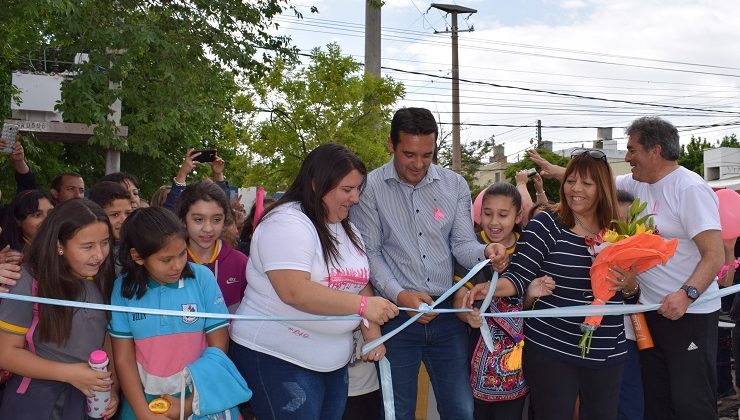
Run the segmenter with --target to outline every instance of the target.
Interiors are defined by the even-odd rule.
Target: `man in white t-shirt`
[[[656,117],[643,117],[634,121],[626,130],[628,137],[626,160],[632,167],[632,173],[616,177],[617,188],[626,190],[648,204],[647,212],[652,213],[660,234],[667,239],[676,238],[679,244],[673,257],[666,263],[638,275],[641,292],[640,302],[646,304],[662,304],[657,312],[646,312],[647,323],[656,347],[641,352],[641,359],[645,399],[646,418],[687,419],[706,419],[717,418],[716,364],[718,312],[720,308],[720,300],[694,302],[701,294],[718,288],[714,278],[723,263],[721,231],[717,196],[700,176],[677,164],[680,149],[678,131],[668,122]]]

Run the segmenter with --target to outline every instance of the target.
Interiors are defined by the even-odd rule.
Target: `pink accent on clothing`
[[[168,377],[179,373],[186,366],[199,358],[203,351],[207,346],[206,335],[204,331],[164,335],[135,340],[136,359],[147,373],[161,377]]]
[[[358,292],[368,284],[369,280],[369,270],[366,268],[357,269],[353,268],[343,268],[339,269],[335,268],[331,268],[328,278],[323,279],[329,288],[352,292]]]
[[[446,217],[445,215],[439,208],[435,207],[434,210],[434,214],[433,216],[436,222],[437,221]]]

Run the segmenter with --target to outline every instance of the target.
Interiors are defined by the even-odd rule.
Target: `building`
[[[740,191],[740,148],[726,147],[718,147],[705,150],[703,155],[704,167],[704,178],[712,188],[716,190],[725,188]]]
[[[612,139],[612,128],[599,128],[597,131],[597,140],[590,145],[592,149],[599,149],[604,152],[615,176],[630,173],[631,169],[630,165],[624,159],[627,151],[617,149],[617,140]],[[511,163],[507,162],[503,144],[494,146],[493,154],[487,164],[481,165],[475,175],[476,183],[481,186],[486,186],[495,182],[506,181],[511,181],[506,179],[505,172]],[[554,153],[569,158],[574,150],[589,146],[585,145],[554,151]],[[542,141],[542,149],[552,152],[553,145],[551,141]]]

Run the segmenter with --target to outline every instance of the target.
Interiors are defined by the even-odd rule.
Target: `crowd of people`
[[[717,289],[717,272],[734,258],[735,240],[722,242],[717,197],[700,177],[678,165],[679,138],[675,127],[660,118],[639,118],[628,129],[627,156],[633,173],[615,177],[602,150],[576,149],[566,168],[553,165],[534,151],[528,152],[540,171],[534,175],[535,201],[527,190],[528,172],[517,173],[516,184],[495,183],[484,190],[474,206],[464,177],[434,163],[439,128],[429,109],[404,107],[394,114],[387,143],[391,159],[370,173],[354,152],[339,144],[322,144],[307,155],[293,183],[278,200],[258,198],[249,215],[230,197],[224,162],[218,155],[211,163],[213,178],[188,184],[187,176],[198,163],[198,151],[188,150],[171,185],[160,187],[149,203],[140,197],[137,177],[124,173],[107,174],[87,191],[81,175],[71,172],[58,175],[44,192],[26,163],[21,142],[15,142],[9,158],[15,168],[17,195],[3,211],[0,239],[0,292],[94,304],[103,303],[139,309],[128,312],[38,304],[7,298],[0,301],[0,369],[7,371],[0,389],[0,419],[85,419],[86,398],[99,391],[112,391],[103,418],[160,419],[253,416],[259,419],[381,419],[384,408],[376,364],[384,358],[391,366],[390,406],[399,420],[415,419],[420,365],[427,369],[441,419],[717,419],[717,326],[720,300],[692,303],[703,293]],[[590,305],[595,298],[589,271],[594,260],[588,244],[622,218],[634,196],[647,203],[662,236],[679,240],[674,258],[645,272],[612,267],[608,279],[614,295],[605,305],[660,304],[660,309],[645,314],[655,347],[638,351],[627,316],[605,315],[584,353],[581,343],[583,317],[482,317],[480,312],[497,313]],[[383,343],[363,352],[363,345],[397,329],[428,304],[440,309],[465,309],[457,314],[427,312]],[[153,314],[149,309],[244,315],[255,320]],[[103,348],[113,361],[106,373],[88,367],[90,352]],[[491,262],[449,298],[439,298],[472,268],[486,259]],[[548,202],[542,177],[560,180],[560,201]],[[193,379],[204,365],[218,392]],[[166,412],[152,412],[150,402],[165,399]],[[314,316],[359,316],[320,322]],[[735,272],[731,266],[721,284],[728,287]]]

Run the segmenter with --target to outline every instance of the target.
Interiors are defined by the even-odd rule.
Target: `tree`
[[[722,140],[718,141],[719,148],[720,147],[729,147],[740,148],[740,143],[737,138],[736,133],[735,135],[734,133],[729,136],[724,136]]]
[[[99,159],[106,146],[122,150],[122,168],[142,176],[148,192],[172,176],[187,147],[221,146],[224,142],[230,146],[241,141],[235,136],[243,128],[253,107],[242,95],[243,88],[257,83],[269,70],[275,59],[291,61],[297,52],[289,46],[287,38],[274,35],[273,18],[291,7],[286,0],[213,0],[206,2],[173,2],[162,0],[120,0],[115,2],[91,0],[50,0],[45,2],[11,2],[0,9],[0,40],[0,118],[8,117],[10,98],[14,93],[9,77],[12,70],[37,70],[42,57],[59,57],[53,64],[72,75],[62,86],[62,101],[58,106],[67,121],[98,125],[88,151],[76,154],[77,162],[44,162],[46,166],[90,172],[93,180],[104,174]],[[118,98],[123,103],[122,124],[129,126],[129,138],[124,142],[114,136],[114,128],[110,116],[110,106]],[[37,143],[39,149],[58,152],[48,158],[66,155],[74,146],[65,144],[61,149]],[[76,53],[87,53],[88,60],[78,64],[71,64]],[[110,83],[120,85],[120,89],[109,89]],[[40,179],[49,178],[41,172]]]
[[[704,150],[712,148],[712,145],[708,142],[706,138],[696,137],[692,136],[690,142],[686,145],[681,145],[678,161],[678,164],[702,176],[704,172],[703,163],[703,154]]]
[[[467,181],[473,200],[483,187],[475,183],[475,176],[486,156],[490,154],[495,143],[493,137],[486,139],[476,140],[461,144],[461,174]],[[445,130],[443,125],[437,139],[436,163],[444,167],[450,168],[452,163],[452,158],[450,137],[452,133]]]
[[[300,65],[278,60],[261,85],[255,87],[256,94],[266,113],[266,119],[254,125],[254,134],[246,144],[244,183],[248,185],[263,185],[269,190],[283,190],[292,182],[305,156],[314,148],[321,144],[332,142],[344,144],[356,152],[370,170],[384,164],[388,159],[386,144],[393,105],[403,94],[403,86],[389,78],[382,78],[362,73],[362,64],[347,56],[343,56],[337,44],[329,44],[325,50],[318,48],[313,49],[308,65]]]
[[[532,168],[536,168],[536,166],[526,154],[523,159],[518,162],[510,164],[505,171],[506,178],[514,180],[517,171]],[[543,179],[543,185],[548,199],[556,202],[560,200],[560,181],[549,179]],[[548,161],[557,165],[565,167],[569,163],[569,158],[561,156],[555,153],[541,149],[537,149],[538,154]],[[536,202],[536,196],[531,198]],[[531,179],[529,179],[528,184],[532,183]],[[534,191],[533,187],[528,190]]]

